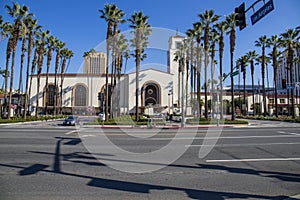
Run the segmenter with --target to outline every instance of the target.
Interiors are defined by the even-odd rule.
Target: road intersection
[[[130,135],[119,129],[102,129],[98,127],[82,127],[78,129],[71,127],[64,127],[60,125],[61,121],[51,121],[42,123],[6,125],[0,127],[0,181],[1,185],[0,194],[0,199],[158,199],[284,199],[300,193],[300,128],[295,124],[281,124],[276,126],[276,123],[271,126],[269,122],[242,127],[235,127],[224,128],[212,150],[203,158],[199,158],[199,149],[205,145],[204,139],[215,140],[214,135],[207,135],[207,128],[199,128],[192,142],[180,158],[166,166],[159,162],[141,162],[125,159],[120,160],[111,152],[89,152],[84,140],[105,137],[110,139],[112,143],[127,151],[137,153],[154,152],[169,144],[175,137],[177,129],[163,129],[158,131],[153,129],[130,129]],[[128,173],[112,169],[105,161],[149,165],[161,165],[161,169],[147,173]],[[193,129],[180,129],[182,137],[175,139],[182,143],[191,138]]]

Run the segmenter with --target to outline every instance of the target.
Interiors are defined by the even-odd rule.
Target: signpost
[[[256,12],[251,16],[251,20],[252,24],[253,25],[269,13],[274,10],[274,7],[273,0],[271,0],[269,1]]]

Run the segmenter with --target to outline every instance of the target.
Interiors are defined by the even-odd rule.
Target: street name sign
[[[287,89],[295,89],[295,86],[287,86]]]
[[[273,0],[271,0],[269,1],[256,12],[251,16],[251,20],[252,24],[253,25],[269,13],[274,10],[274,7]]]

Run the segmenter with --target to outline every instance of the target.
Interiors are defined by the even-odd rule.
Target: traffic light
[[[286,79],[282,79],[282,88],[285,89],[287,88],[286,81]]]
[[[218,98],[217,93],[213,93],[213,101],[218,101]]]
[[[242,57],[241,64],[241,72],[244,72],[245,70],[245,66],[244,59]]]
[[[236,26],[239,26],[240,30],[240,31],[246,27],[246,23],[245,8],[245,3],[243,2],[240,6],[235,8],[236,18]]]

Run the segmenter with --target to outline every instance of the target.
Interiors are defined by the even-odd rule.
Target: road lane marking
[[[261,158],[259,159],[237,159],[221,160],[206,160],[207,163],[224,162],[252,162],[269,161],[299,161],[300,159],[300,158]]]
[[[70,131],[64,134],[68,135],[76,132],[77,134],[77,130],[74,130]]]
[[[300,136],[300,134],[298,133],[289,133],[287,134],[293,135]]]
[[[255,143],[239,144],[217,144],[213,146],[218,147],[231,147],[248,146],[263,146],[280,145],[298,145],[300,144],[299,142],[297,143],[293,143],[289,142],[291,143]],[[208,146],[212,146],[210,145],[186,145],[186,147],[197,147]]]
[[[277,133],[281,134],[285,134],[287,132],[283,131],[277,131]]]
[[[300,134],[296,134],[292,135],[292,134],[290,135],[278,135],[262,136],[236,136],[220,137],[211,137],[207,136],[206,138],[204,137],[195,137],[194,140],[213,139],[211,140],[220,139],[241,139],[258,138],[287,138],[300,136]],[[175,139],[175,138],[151,138],[151,140],[168,140]],[[183,137],[181,138],[176,138],[178,140],[183,140],[192,139],[187,137]]]

